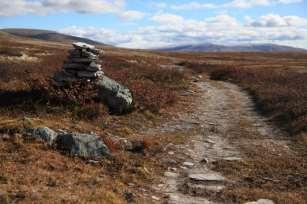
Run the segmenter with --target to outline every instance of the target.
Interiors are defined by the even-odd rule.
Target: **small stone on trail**
[[[174,155],[174,153],[175,152],[171,151],[167,153],[170,155]]]
[[[130,192],[124,192],[124,196],[127,202],[129,203],[134,201],[135,195],[134,193]]]
[[[201,164],[205,164],[209,163],[209,160],[206,158],[202,159],[200,162]]]
[[[194,165],[194,163],[190,162],[185,162],[184,161],[183,166],[190,168],[192,168]]]
[[[155,196],[152,196],[152,199],[158,201],[161,199]]]
[[[10,139],[10,135],[6,134],[2,134],[1,136],[0,134],[0,139],[5,140],[9,140]]]
[[[223,160],[228,161],[237,161],[242,159],[239,157],[225,157],[227,158],[223,158]]]
[[[173,172],[176,172],[177,170],[177,168],[173,167],[169,169]]]
[[[174,178],[178,176],[178,174],[173,172],[165,172],[164,175],[166,177],[170,177]]]
[[[191,180],[196,181],[205,181],[203,182],[210,181],[217,181],[222,182],[220,181],[225,181],[225,178],[222,176],[216,173],[207,173],[205,174],[190,174],[189,177]]]
[[[187,168],[188,167],[182,166],[180,166],[181,169],[186,170]]]
[[[162,158],[161,160],[161,164],[162,163],[168,166],[173,166],[177,165],[177,161],[173,159],[166,158]]]
[[[134,187],[136,185],[133,183],[128,183],[129,188],[130,187]]]
[[[99,162],[100,161],[93,160],[89,160],[88,163],[93,164],[98,164]]]

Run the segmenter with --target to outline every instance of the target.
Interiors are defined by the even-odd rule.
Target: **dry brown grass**
[[[236,178],[236,184],[226,189],[222,194],[222,199],[236,203],[240,203],[259,199],[260,198],[265,198],[273,200],[277,203],[294,203],[301,204],[305,203],[307,196],[306,192],[307,180],[306,175],[307,171],[306,164],[306,159],[301,156],[290,156],[287,154],[282,154],[278,155],[278,153],[258,146],[248,150],[247,159],[241,162],[239,161],[228,162],[224,161],[219,161],[215,163],[215,169],[223,172],[227,177]]]
[[[67,48],[65,47],[56,49],[51,47],[47,47],[34,45],[26,45],[22,42],[4,41],[2,49],[7,52],[10,50],[18,50],[18,52],[24,52],[31,56],[37,56],[40,60],[36,62],[28,61],[21,62],[17,60],[13,61],[4,59],[0,60],[0,69],[1,73],[0,80],[0,93],[2,100],[2,106],[7,106],[11,105],[15,109],[17,105],[21,110],[25,107],[25,111],[38,109],[39,104],[43,104],[42,109],[46,109],[44,104],[49,104],[49,108],[56,108],[60,105],[61,101],[69,103],[76,102],[81,105],[90,104],[81,110],[79,116],[86,115],[86,110],[89,110],[89,116],[94,114],[90,107],[96,107],[93,94],[96,91],[94,87],[85,89],[84,85],[80,84],[76,84],[66,89],[55,89],[48,80],[56,71],[60,69],[67,56]],[[137,110],[149,110],[153,112],[158,113],[160,109],[165,108],[176,101],[176,97],[178,90],[185,88],[185,74],[174,69],[164,69],[159,67],[155,62],[155,58],[151,58],[139,56],[132,56],[131,60],[124,52],[121,57],[117,52],[115,56],[112,52],[106,54],[101,60],[106,74],[124,84],[130,88],[135,98],[135,106]],[[38,110],[37,112],[48,112],[48,110]],[[134,63],[130,60],[139,61],[142,63]],[[43,53],[48,53],[48,55],[40,55]],[[36,104],[36,108],[30,106]]]
[[[61,48],[58,48],[53,44],[35,42],[13,39],[9,40],[0,38],[1,45],[0,68],[1,73],[0,80],[0,173],[0,202],[20,202],[24,203],[41,202],[87,203],[91,202],[106,203],[125,203],[131,199],[138,203],[152,203],[151,197],[143,198],[141,188],[150,189],[154,181],[154,176],[160,173],[161,166],[156,158],[163,143],[156,143],[154,139],[149,139],[142,135],[136,135],[137,130],[151,126],[161,121],[160,112],[167,113],[164,109],[172,108],[176,101],[177,93],[186,87],[185,81],[186,77],[183,73],[173,69],[164,69],[159,67],[156,60],[151,54],[142,56],[134,55],[124,50],[111,50],[101,59],[106,73],[110,76],[129,87],[132,91],[135,99],[135,109],[132,113],[122,116],[109,115],[107,108],[102,104],[96,102],[94,94],[96,92],[95,87],[86,86],[81,82],[61,90],[54,88],[48,79],[61,67],[67,55],[68,46],[57,45]],[[62,155],[39,143],[22,139],[18,135],[23,132],[25,127],[46,126],[56,130],[61,129],[84,133],[94,132],[99,134],[114,154],[114,158],[104,160],[97,164],[90,164],[86,161]],[[114,141],[113,136],[125,137],[141,143],[145,148],[142,154],[122,151]],[[19,52],[24,53],[31,57],[39,57],[38,61],[19,60]],[[138,60],[143,63],[136,63],[128,60]],[[134,183],[135,187],[130,187],[128,183]],[[8,134],[10,139],[5,139]]]
[[[0,38],[0,98],[0,138],[3,134],[18,135],[26,126],[48,126],[54,129],[64,129],[79,132],[97,132],[116,155],[113,159],[107,159],[96,165],[90,164],[82,160],[61,155],[38,143],[24,140],[14,136],[9,139],[1,139],[0,146],[0,202],[7,201],[30,203],[34,201],[67,202],[84,202],[126,203],[130,192],[141,195],[139,188],[150,189],[157,175],[165,168],[159,160],[163,155],[162,148],[167,143],[183,143],[188,139],[185,134],[150,136],[135,134],[141,129],[145,129],[163,121],[162,116],[169,115],[177,111],[186,111],[185,107],[177,107],[177,101],[182,100],[178,93],[187,87],[187,74],[173,68],[163,68],[158,65],[177,62],[197,73],[205,71],[214,75],[218,69],[222,75],[221,80],[231,80],[249,90],[256,98],[263,112],[273,117],[274,120],[295,134],[306,130],[306,87],[304,81],[306,77],[303,67],[307,65],[305,54],[218,53],[192,54],[173,54],[165,53],[159,54],[108,48],[105,56],[101,58],[106,74],[126,85],[132,90],[135,100],[135,111],[125,116],[110,116],[106,107],[93,100],[92,87],[84,87],[81,83],[62,91],[54,89],[44,79],[51,77],[61,66],[67,55],[68,46],[48,43],[11,40]],[[284,157],[267,152],[268,158],[260,154],[266,150],[258,147],[245,163],[217,163],[215,167],[224,171],[227,176],[245,175],[241,178],[253,179],[252,182],[242,179],[242,185],[224,192],[225,197],[220,197],[228,201],[239,202],[261,197],[271,198],[277,201],[299,203],[306,198],[306,177],[302,176],[307,174],[304,157],[300,155],[296,157]],[[111,136],[115,135],[144,143],[145,151],[141,154],[122,152]],[[41,57],[40,61],[10,61],[7,57],[19,57],[22,52],[31,57]],[[278,179],[276,191],[270,189],[275,181],[265,181],[265,177]],[[152,201],[136,196],[133,200],[140,203],[148,203]],[[128,183],[134,183],[136,187],[129,187]],[[24,115],[30,118],[25,120]]]
[[[166,69],[159,67],[159,63],[156,63],[155,58],[151,58],[138,56],[134,56],[130,58],[126,56],[105,56],[103,59],[103,63],[105,68],[105,72],[113,78],[128,86],[131,90],[135,99],[136,108],[143,110],[149,110],[156,113],[161,109],[166,107],[176,101],[177,91],[187,87],[185,81],[186,77],[185,74],[175,69]],[[134,61],[137,63],[132,63],[129,61]]]
[[[0,164],[2,175],[6,178],[5,182],[1,184],[1,197],[6,197],[9,203],[14,202],[30,203],[43,201],[46,202],[89,202],[93,200],[100,200],[106,203],[123,203],[123,200],[112,192],[112,188],[116,188],[116,184],[105,176],[102,169],[91,165],[77,159],[66,157],[52,151],[40,144],[35,144],[24,141],[15,139],[14,141],[1,141],[1,145],[0,149],[1,155],[1,164]]]

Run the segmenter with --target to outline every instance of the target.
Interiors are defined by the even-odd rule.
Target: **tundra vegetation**
[[[141,130],[156,126],[165,122],[175,113],[186,111],[191,107],[183,107],[180,100],[193,101],[193,96],[183,97],[182,93],[186,92],[191,86],[189,82],[197,75],[209,75],[211,79],[229,81],[237,84],[249,93],[256,103],[255,109],[268,118],[289,135],[287,139],[291,141],[291,146],[297,153],[295,157],[281,157],[277,152],[267,152],[267,158],[260,155],[262,148],[243,151],[251,155],[249,161],[217,162],[215,167],[230,177],[238,177],[244,175],[243,185],[233,189],[227,189],[218,199],[231,202],[241,202],[260,197],[270,198],[285,203],[304,203],[307,199],[307,168],[306,164],[307,130],[307,53],[175,53],[128,50],[104,46],[105,55],[101,61],[104,72],[130,89],[134,98],[133,110],[128,114],[120,116],[109,114],[108,109],[96,99],[97,87],[85,83],[77,82],[63,88],[57,88],[50,79],[62,66],[68,55],[69,44],[43,42],[0,35],[0,192],[0,203],[41,201],[64,202],[94,202],[102,199],[105,203],[146,202],[154,202],[138,195],[147,191],[166,168],[159,160],[163,154],[163,148],[168,142],[183,143],[190,138],[181,134],[156,136],[140,134]],[[28,140],[20,136],[24,128],[43,126],[53,128],[85,133],[95,132],[101,137],[113,154],[113,158],[107,158],[98,163],[60,154],[52,150],[41,143]],[[123,151],[116,137],[130,139],[137,148]],[[254,135],[236,135],[236,137],[254,137]],[[265,178],[274,178],[269,182],[264,182]]]

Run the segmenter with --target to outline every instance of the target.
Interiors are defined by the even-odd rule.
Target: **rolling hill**
[[[292,47],[273,44],[259,44],[243,45],[229,46],[214,44],[209,43],[206,43],[202,44],[187,45],[171,47],[157,49],[158,51],[177,52],[302,52],[306,51],[306,50],[299,48]]]
[[[5,33],[7,33],[16,36],[30,38],[40,40],[50,41],[52,42],[71,43],[77,41],[81,41],[89,44],[98,45],[105,45],[103,43],[85,38],[62,34],[54,31],[45,30],[31,29],[17,29],[13,28],[11,29],[1,29],[0,32]]]

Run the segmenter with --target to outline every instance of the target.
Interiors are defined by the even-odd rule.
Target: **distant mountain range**
[[[287,46],[278,45],[274,44],[258,44],[244,45],[228,46],[215,44],[207,43],[203,43],[205,44],[201,44],[187,45],[179,46],[163,48],[156,49],[157,51],[176,52],[306,52],[307,50],[304,49]]]
[[[168,47],[155,49],[156,51],[175,52],[306,52],[307,50],[299,48],[292,47],[273,44],[260,44],[242,45],[228,46],[209,43],[205,43],[201,44],[193,44],[178,46]],[[9,28],[11,29],[0,29],[0,35],[5,35],[7,34],[15,36],[47,41],[51,42],[70,43],[74,42],[79,41],[95,45],[107,45],[105,44],[94,40],[59,33],[54,31],[34,29]]]
[[[58,33],[54,31],[45,30],[31,29],[17,29],[13,28],[15,29],[0,29],[0,32],[5,33],[16,36],[30,38],[40,40],[55,42],[66,43],[70,43],[78,41],[84,42],[89,44],[98,45],[105,45],[103,43],[85,38],[84,38]]]

